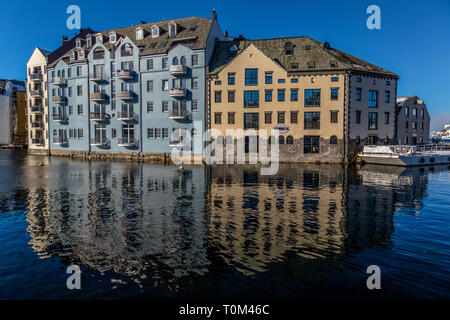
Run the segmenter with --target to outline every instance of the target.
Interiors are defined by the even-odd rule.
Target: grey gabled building
[[[430,116],[428,112],[427,107],[423,100],[413,94],[412,96],[398,97],[396,105],[396,127],[395,138],[397,143],[403,145],[413,145],[426,144],[429,142],[430,130]]]

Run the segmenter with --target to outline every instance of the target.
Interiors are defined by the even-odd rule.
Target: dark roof
[[[397,106],[401,107],[405,105],[407,105],[411,102],[413,102],[417,100],[421,100],[422,102],[424,101],[417,96],[415,95],[411,95],[409,96],[405,96],[397,97],[396,102]]]
[[[54,51],[49,54],[47,63],[49,66],[56,62],[63,56],[69,52],[69,51],[75,47],[75,41],[76,39],[81,37],[85,38],[88,34],[92,34],[96,32],[89,28],[85,28],[85,29],[80,30],[80,33],[72,38],[72,39],[66,41],[58,48]]]
[[[107,49],[111,49],[112,45],[109,41],[109,34],[114,31],[117,35],[117,39],[128,37],[136,46],[140,48],[140,55],[149,55],[166,53],[171,47],[177,43],[191,43],[193,50],[206,48],[206,44],[207,40],[213,20],[212,19],[196,17],[187,17],[178,19],[147,23],[143,23],[136,25],[103,31],[101,32],[104,37],[103,43]],[[92,34],[93,38],[98,33],[86,28],[91,32],[84,32],[70,40],[66,45],[58,49],[60,53],[56,54],[57,58],[52,60],[49,64],[51,66],[55,65],[59,60],[63,59],[69,62],[69,52],[75,48],[75,42],[77,38],[86,39],[87,34]],[[175,37],[169,37],[168,26],[172,22],[177,23],[177,33]],[[155,25],[160,28],[160,36],[152,39],[151,32],[151,28]],[[136,29],[140,27],[144,29],[144,39],[140,40],[136,40]],[[82,45],[83,49],[89,51],[86,47],[85,41]],[[81,60],[77,60],[73,62],[78,62]]]
[[[239,54],[252,44],[287,71],[291,73],[300,72],[335,71],[351,70],[360,72],[381,74],[395,77],[399,77],[394,73],[331,47],[328,43],[322,43],[306,36],[304,37],[280,38],[255,40],[237,39],[228,42],[219,40],[216,44],[214,54],[210,66],[210,74],[216,74],[220,71]],[[292,47],[292,54],[285,54],[285,47]],[[235,47],[235,53],[232,52],[232,47]]]

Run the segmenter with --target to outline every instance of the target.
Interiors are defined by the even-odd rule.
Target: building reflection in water
[[[69,264],[80,264],[101,272],[112,270],[135,279],[158,279],[163,282],[170,282],[175,279],[204,276],[218,269],[212,262],[221,264],[245,276],[267,271],[276,263],[283,263],[293,255],[302,260],[332,263],[338,257],[376,246],[389,246],[393,230],[393,213],[398,206],[420,207],[421,198],[426,189],[427,175],[418,169],[394,170],[364,168],[358,172],[336,165],[283,165],[276,176],[260,176],[258,167],[240,166],[190,167],[182,170],[169,166],[113,162],[83,162],[52,158],[38,179],[31,176],[28,182],[28,230],[31,236],[30,245],[43,258],[60,256]]]

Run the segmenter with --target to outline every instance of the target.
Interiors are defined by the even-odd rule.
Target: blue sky
[[[242,34],[249,39],[308,35],[320,41],[328,41],[332,46],[399,74],[398,96],[417,94],[427,103],[435,125],[437,120],[450,123],[450,0],[416,1],[389,0],[321,1],[272,1],[262,0],[256,1],[202,1],[134,1],[100,0],[42,1],[38,2],[23,0],[10,2],[0,12],[0,25],[3,32],[3,48],[0,52],[0,78],[14,78],[22,80],[26,77],[25,65],[35,46],[53,50],[60,46],[62,34],[73,36],[75,32],[66,28],[66,8],[73,3],[81,7],[82,25],[98,31],[140,23],[141,19],[148,22],[190,16],[210,17],[213,7],[218,12],[220,26],[232,35]],[[381,9],[381,30],[369,30],[366,26],[366,7],[376,3]]]

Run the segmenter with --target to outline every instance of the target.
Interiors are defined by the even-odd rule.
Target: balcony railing
[[[53,96],[52,99],[53,102],[59,104],[66,104],[67,102],[67,97],[63,96]]]
[[[56,113],[52,115],[53,120],[57,122],[64,122],[68,121],[68,119],[67,115],[63,114]]]
[[[56,137],[53,137],[53,143],[57,145],[66,145],[68,144],[68,140],[67,137],[61,136],[63,137],[58,136],[54,136]]]
[[[117,70],[117,78],[119,79],[126,80],[130,80],[134,78],[134,71],[130,70]]]
[[[42,97],[42,90],[31,90],[30,92],[30,96],[35,98],[39,98]]]
[[[95,92],[90,94],[90,99],[94,101],[105,101],[106,99],[106,94],[101,92]]]
[[[134,99],[134,92],[132,91],[118,91],[117,96],[119,99],[126,100],[130,100]]]
[[[42,81],[42,74],[40,73],[33,73],[31,74],[30,75],[30,80],[33,81]]]
[[[105,121],[107,117],[107,116],[106,112],[90,112],[90,120],[97,121]]]
[[[63,77],[55,77],[53,80],[53,84],[59,86],[63,86],[67,85],[67,79]]]
[[[169,144],[170,147],[183,147],[184,145],[184,143],[182,139],[170,139]]]
[[[188,119],[190,115],[190,112],[185,109],[178,109],[177,108],[170,110],[169,117],[169,118],[174,119]]]
[[[110,140],[105,137],[93,137],[95,138],[91,138],[90,143],[93,146],[109,147],[110,145]]]
[[[40,138],[33,138],[32,140],[32,144],[39,145],[44,145],[44,139]]]
[[[100,72],[96,73],[90,74],[90,78],[92,81],[99,82],[105,82],[109,80],[109,78],[105,73],[101,73]]]
[[[31,108],[31,112],[39,114],[44,112],[43,106],[41,105],[33,105]]]
[[[172,97],[178,98],[187,96],[186,95],[186,89],[182,88],[172,88],[174,89],[170,89],[169,94]]]
[[[138,119],[138,115],[134,112],[127,111],[123,112],[124,111],[119,111],[117,117],[118,120],[125,121],[137,121]]]
[[[169,68],[169,74],[174,75],[183,75],[187,73],[187,67],[183,65],[171,65]]]
[[[37,121],[39,122],[33,122],[31,123],[31,127],[37,129],[42,129],[44,127],[43,122]]]
[[[124,137],[126,138],[119,138],[118,144],[119,146],[128,147],[137,147],[138,143],[138,140],[134,138],[128,137]]]

